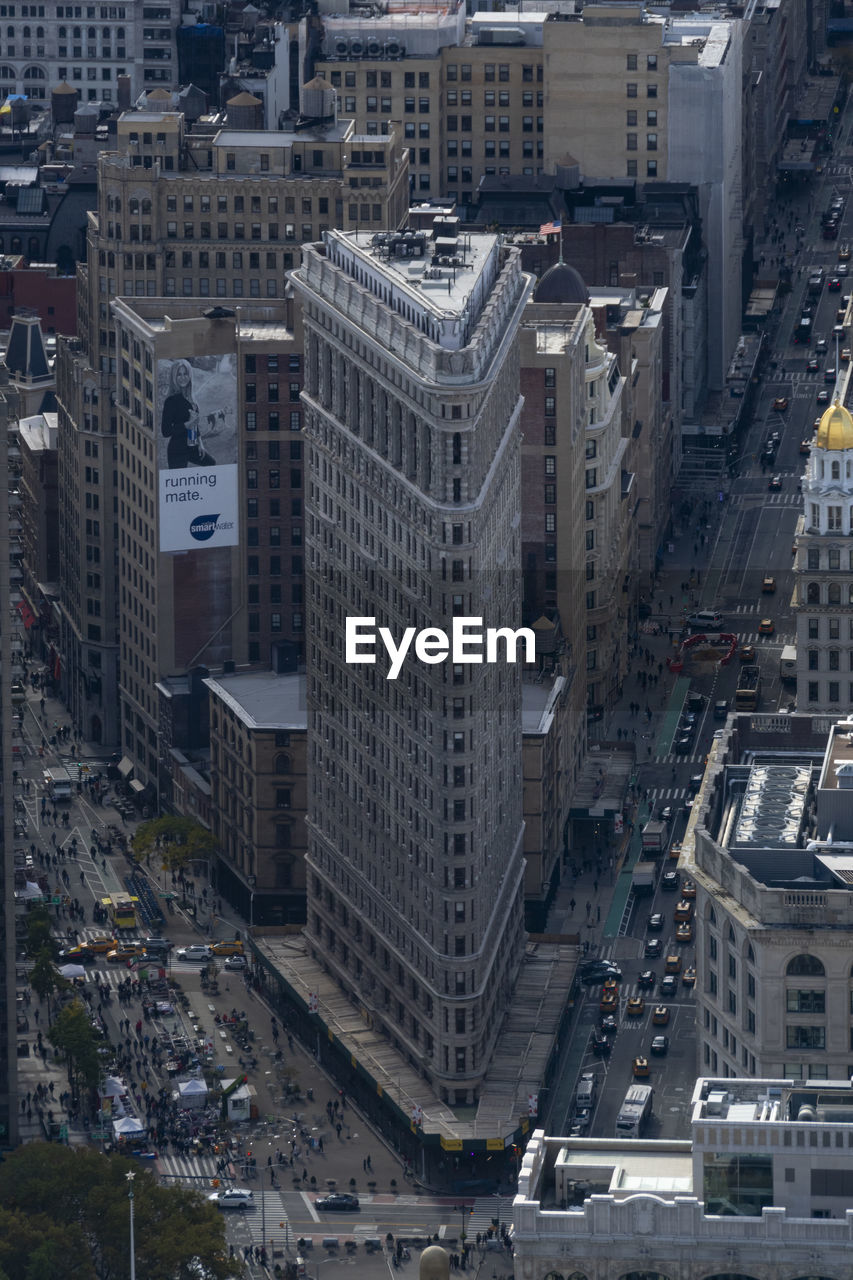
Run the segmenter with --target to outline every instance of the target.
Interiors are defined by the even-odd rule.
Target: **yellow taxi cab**
[[[599,1007],[599,1011],[603,1014],[616,1014],[619,1004],[618,997],[615,993],[606,993],[601,996]]]
[[[758,631],[759,635],[773,635],[775,630],[775,625],[772,619],[764,618],[759,622]]]
[[[603,985],[603,992],[605,995],[612,994],[618,996],[618,989],[619,985],[617,980],[614,978],[608,978]]]
[[[681,895],[683,899],[695,900],[696,896],[696,888],[694,883],[690,880],[685,880],[682,886]]]
[[[681,957],[678,953],[667,954],[665,961],[665,972],[668,974],[674,974],[679,972],[681,968]]]
[[[695,966],[690,966],[682,973],[682,981],[684,985],[689,986],[695,985],[696,979],[696,971]]]
[[[243,942],[237,938],[232,940],[222,940],[211,944],[211,950],[215,955],[226,956],[243,953]]]
[[[690,920],[692,915],[693,907],[692,901],[682,898],[677,904],[674,911],[674,919],[676,923]]]
[[[648,1059],[643,1056],[638,1056],[633,1059],[633,1076],[636,1078],[645,1078],[649,1076],[650,1072]]]
[[[115,949],[118,945],[118,940],[114,937],[106,935],[100,935],[85,940],[85,946],[95,953],[106,953]]]
[[[691,922],[686,921],[677,925],[675,932],[676,941],[680,943],[690,943],[693,939],[693,926]]]
[[[641,1016],[644,1012],[645,1006],[645,1002],[642,997],[636,996],[628,999],[626,1007],[626,1015],[632,1017]]]
[[[126,943],[120,943],[112,950],[107,952],[106,959],[108,963],[125,963],[141,957],[144,953],[142,949],[134,944]]]
[[[668,1025],[670,1018],[670,1009],[666,1006],[656,1006],[653,1011],[652,1018],[653,1025],[663,1026]]]
[[[762,593],[769,593],[767,594],[775,593],[776,589],[776,581],[774,577],[770,576],[764,576],[762,583]]]

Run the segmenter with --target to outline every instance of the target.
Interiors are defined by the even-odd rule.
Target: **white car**
[[[241,971],[247,969],[248,963],[244,955],[239,954],[235,954],[225,959],[224,968],[227,970],[232,970]]]
[[[212,951],[208,946],[201,944],[193,944],[187,947],[178,949],[176,953],[177,960],[186,962],[209,961],[212,957]]]
[[[254,1199],[252,1190],[240,1188],[231,1188],[213,1193],[208,1196],[208,1201],[216,1205],[221,1209],[239,1209],[243,1210],[254,1207]]]

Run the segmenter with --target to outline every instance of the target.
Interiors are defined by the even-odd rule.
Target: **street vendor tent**
[[[113,1122],[113,1130],[116,1138],[126,1140],[141,1137],[146,1131],[145,1127],[139,1119],[131,1116],[128,1116]]]
[[[184,1109],[198,1109],[203,1108],[207,1100],[208,1090],[203,1080],[193,1079],[178,1084],[179,1105]]]
[[[106,1080],[103,1086],[99,1091],[101,1097],[120,1097],[128,1092],[128,1088],[121,1080],[114,1076],[107,1076]]]

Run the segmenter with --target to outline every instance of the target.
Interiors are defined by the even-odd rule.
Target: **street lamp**
[[[129,1248],[130,1270],[130,1280],[136,1280],[135,1265],[134,1228],[134,1205],[133,1182],[135,1176],[135,1172],[129,1172],[125,1175],[128,1183],[129,1213]]]
[[[249,925],[250,931],[253,926],[253,907],[255,892],[255,888],[257,881],[257,877],[253,874],[249,874],[247,877],[247,883],[250,889],[250,906]]]

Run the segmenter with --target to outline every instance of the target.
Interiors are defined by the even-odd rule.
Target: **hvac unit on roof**
[[[376,38],[372,38],[367,41],[366,47],[367,57],[376,58],[382,56],[383,48],[380,42]]]
[[[346,57],[350,51],[350,39],[341,37],[336,39],[334,42],[334,52],[337,56]]]
[[[350,39],[350,54],[354,57],[361,57],[364,53],[364,41],[357,37]]]
[[[403,55],[405,51],[404,47],[396,40],[391,40],[385,41],[384,51],[386,56],[395,58]]]

